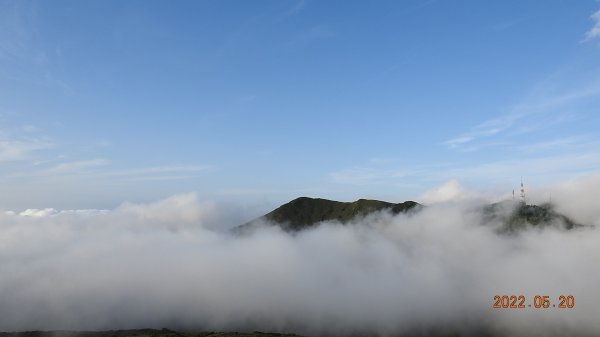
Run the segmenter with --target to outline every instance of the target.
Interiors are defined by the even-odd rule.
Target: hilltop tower
[[[520,196],[520,201],[523,205],[524,204],[526,203],[525,192],[522,176],[521,179]]]

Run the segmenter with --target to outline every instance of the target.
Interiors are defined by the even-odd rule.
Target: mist
[[[453,331],[468,336],[484,331],[499,335],[532,336],[600,335],[600,297],[600,210],[594,200],[600,185],[600,176],[593,175],[538,189],[531,198],[543,199],[547,191],[551,191],[558,210],[591,227],[568,231],[556,227],[532,228],[515,235],[498,234],[494,223],[482,224],[482,215],[477,209],[485,202],[469,200],[432,203],[418,213],[393,215],[386,212],[375,213],[345,225],[331,222],[292,235],[268,224],[247,235],[237,236],[228,231],[231,221],[248,212],[220,207],[213,202],[201,201],[196,194],[179,195],[149,204],[125,203],[112,210],[88,210],[66,211],[46,210],[6,211],[0,214],[0,331],[49,330],[65,329],[98,330],[148,327],[187,330],[255,330],[313,335],[369,335],[392,336],[410,332],[424,335],[432,331]],[[529,304],[535,295],[548,295],[555,304],[560,295],[574,295],[575,307],[571,309],[492,309],[495,295],[525,295]]]

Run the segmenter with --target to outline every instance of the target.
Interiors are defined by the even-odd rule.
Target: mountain
[[[281,206],[261,217],[236,228],[236,231],[242,232],[251,228],[264,221],[276,223],[280,225],[285,229],[291,231],[297,231],[311,227],[322,221],[338,221],[342,223],[346,223],[357,216],[363,216],[378,211],[387,209],[396,214],[413,210],[417,210],[423,206],[418,203],[413,201],[406,201],[402,203],[392,203],[376,200],[362,199],[352,202],[343,202],[317,198],[300,197],[289,202]]]
[[[322,221],[336,221],[345,223],[358,216],[364,216],[377,211],[388,210],[394,214],[410,212],[417,212],[425,206],[413,201],[406,201],[402,203],[392,203],[376,200],[362,199],[352,202],[343,202],[317,198],[299,197],[254,220],[233,229],[235,233],[241,234],[249,231],[263,223],[271,223],[281,226],[284,230],[294,232],[313,227]],[[504,201],[484,206],[476,210],[483,213],[482,225],[498,225],[498,232],[505,233],[513,233],[531,226],[540,228],[548,226],[555,226],[567,229],[571,229],[582,226],[566,216],[556,212],[550,204],[538,205],[528,205],[524,203],[508,201]]]
[[[578,227],[583,227],[583,225],[577,223],[566,216],[555,211],[551,204],[535,205],[531,205],[521,202],[516,203],[511,201],[503,201],[486,206],[483,210],[483,215],[484,223],[489,223],[495,221],[501,224],[498,230],[501,232],[515,232],[524,229],[529,226],[540,228],[550,226],[554,226],[566,229],[572,229]]]

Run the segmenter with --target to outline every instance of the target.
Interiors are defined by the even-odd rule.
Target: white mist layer
[[[77,211],[31,210],[22,214],[7,212],[0,214],[0,331],[75,329],[161,328],[227,330],[243,329],[341,335],[366,332],[386,336],[409,331],[424,331],[432,327],[470,333],[480,328],[526,336],[560,336],[578,333],[600,334],[600,231],[594,228],[566,231],[557,229],[529,230],[515,236],[497,235],[493,226],[481,226],[481,214],[473,210],[473,204],[447,203],[430,206],[412,216],[378,213],[345,226],[329,223],[292,235],[271,227],[265,227],[248,236],[240,237],[207,228],[219,215],[215,203],[202,203],[193,195],[181,195],[147,205],[125,204],[111,211]],[[556,303],[559,295],[573,295],[577,305],[572,309],[492,309],[494,295],[526,295],[529,304],[535,295],[547,295]],[[600,223],[600,209],[592,202],[575,203],[559,203],[558,208],[570,214],[580,213],[590,223]],[[554,188],[572,193],[578,188],[590,198],[600,189],[600,178],[592,177]]]

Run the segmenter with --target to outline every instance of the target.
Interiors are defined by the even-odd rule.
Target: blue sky
[[[146,201],[192,191],[205,199],[279,203],[301,195],[348,200],[364,197],[398,201],[415,198],[447,181],[456,180],[470,187],[512,190],[523,175],[529,184],[545,184],[600,170],[600,3],[593,1],[301,1],[0,1],[0,208],[111,208],[126,200]]]

